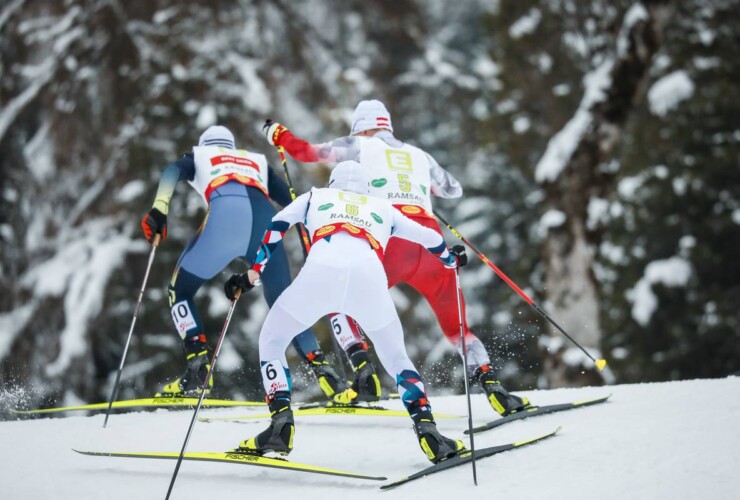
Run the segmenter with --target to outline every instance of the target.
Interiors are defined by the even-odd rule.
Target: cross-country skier
[[[160,234],[163,241],[166,237],[169,202],[179,181],[186,180],[201,196],[209,209],[200,228],[181,254],[169,286],[169,302],[175,326],[184,343],[187,368],[182,376],[165,385],[159,396],[191,396],[199,393],[209,368],[207,341],[201,318],[194,302],[194,296],[204,282],[211,279],[236,258],[250,263],[260,242],[260,238],[276,211],[270,199],[285,207],[291,200],[287,184],[268,165],[264,155],[236,148],[233,133],[223,126],[211,126],[201,134],[197,146],[166,167],[161,175],[153,208],[143,217],[142,226],[147,240],[151,241],[155,234]],[[330,398],[347,385],[326,362],[312,331],[306,327],[294,340],[293,346],[312,369],[323,392]],[[273,266],[263,277],[265,298],[270,306],[290,283],[291,278],[286,255],[281,249],[273,257]],[[212,376],[208,383],[208,393],[213,385]]]
[[[404,217],[386,201],[368,195],[368,181],[365,168],[353,161],[339,163],[333,170],[327,188],[315,188],[299,197],[275,216],[266,231],[254,263],[247,273],[233,275],[225,284],[226,296],[233,300],[236,291],[250,289],[273,265],[272,260],[286,231],[294,224],[304,222],[313,243],[304,267],[271,308],[259,335],[259,351],[262,377],[272,418],[269,428],[256,436],[241,442],[238,451],[262,454],[269,451],[286,454],[293,448],[294,422],[290,406],[291,378],[284,352],[292,337],[327,314],[342,311],[356,319],[372,342],[383,366],[396,381],[401,398],[413,421],[419,443],[429,459],[435,463],[464,449],[463,442],[442,436],[437,429],[421,378],[406,352],[401,324],[389,292],[386,276],[381,261],[389,240],[406,237],[422,247],[446,269],[455,269],[458,258],[449,252],[441,235]]]
[[[384,104],[377,100],[366,100],[359,103],[353,113],[350,135],[321,144],[311,144],[297,137],[279,123],[268,121],[263,128],[269,143],[275,146],[281,146],[298,161],[334,163],[349,160],[356,160],[367,170],[370,180],[370,193],[391,202],[398,212],[442,235],[433,213],[431,194],[447,199],[462,197],[462,188],[459,182],[440,166],[429,154],[418,148],[402,142],[394,137],[391,117]],[[407,283],[421,293],[431,306],[446,337],[462,353],[455,272],[446,268],[418,244],[401,239],[392,239],[389,243],[383,265],[387,274],[389,287],[402,283]],[[507,392],[496,378],[484,346],[468,327],[465,316],[463,299],[463,324],[471,382],[480,384],[494,410],[503,416],[529,406],[529,400]],[[372,368],[367,362],[361,371],[353,361],[357,358],[369,360],[361,335],[339,337],[356,371],[355,383],[344,392],[334,397],[336,401],[348,403],[357,400],[371,400],[380,396],[380,392],[373,393]],[[331,322],[339,324],[335,329],[347,331],[351,326],[351,320],[334,317]]]

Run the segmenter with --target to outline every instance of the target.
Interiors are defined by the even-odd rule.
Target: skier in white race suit
[[[303,221],[313,242],[305,264],[293,282],[280,296],[270,310],[259,335],[259,353],[263,383],[272,417],[270,428],[242,442],[236,451],[257,454],[272,452],[287,454],[293,449],[294,421],[290,406],[291,376],[284,351],[294,336],[327,314],[341,312],[348,314],[360,324],[375,347],[379,359],[386,370],[396,381],[401,398],[413,421],[419,443],[429,460],[436,463],[465,449],[462,441],[444,437],[437,429],[422,379],[406,352],[401,323],[388,290],[387,278],[381,260],[389,238],[398,237],[417,242],[439,258],[447,268],[457,268],[457,256],[449,251],[441,235],[405,217],[387,201],[370,196],[366,169],[353,160],[339,163],[333,170],[328,187],[311,189],[277,214],[268,227],[254,263],[247,273],[233,275],[225,284],[226,296],[233,300],[237,290],[248,290],[255,285],[271,254],[292,225]]]

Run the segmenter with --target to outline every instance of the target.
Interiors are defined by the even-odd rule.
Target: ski
[[[385,477],[371,476],[290,461],[280,458],[274,458],[239,452],[231,451],[229,452],[186,452],[183,456],[183,460],[238,464],[297,471],[358,479],[381,481],[388,479]],[[177,460],[180,454],[176,452],[101,452],[72,450],[83,455],[112,457],[154,459]]]
[[[377,406],[344,405],[333,404],[328,406],[324,405],[318,406],[308,405],[300,406],[293,410],[294,416],[340,415],[374,416],[397,417],[409,417],[407,410],[393,410]],[[207,422],[224,421],[242,422],[248,420],[270,418],[270,413],[260,413],[251,415],[224,417],[199,417],[199,421]],[[463,415],[457,415],[434,413],[435,418],[463,418]]]
[[[141,407],[196,407],[199,398],[195,397],[156,397],[149,398],[126,400],[113,402],[112,407],[114,409]],[[107,410],[109,403],[107,402],[73,406],[26,410],[11,409],[12,412],[18,414],[42,414],[62,412],[90,410]],[[253,406],[264,406],[267,404],[263,401],[240,401],[204,398],[202,406],[207,407],[230,407]]]
[[[514,421],[536,416],[569,410],[602,403],[606,402],[610,398],[611,394],[604,397],[576,402],[531,407],[525,410],[520,411],[473,428],[472,431],[474,434],[495,428]],[[471,432],[467,429],[464,434],[468,434]]]
[[[460,454],[451,458],[442,461],[436,464],[398,480],[380,487],[383,490],[391,489],[417,479],[446,470],[472,462],[472,453],[469,449]],[[529,439],[507,444],[479,449],[475,449],[475,457],[476,461],[490,456],[541,441],[556,434],[561,428],[559,427],[552,432]]]

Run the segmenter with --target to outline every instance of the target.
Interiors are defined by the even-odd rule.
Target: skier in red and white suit
[[[297,161],[335,163],[348,160],[358,161],[367,171],[370,179],[370,194],[390,201],[398,211],[418,223],[442,234],[433,214],[431,195],[447,198],[462,197],[462,188],[459,182],[439,165],[429,154],[394,137],[390,115],[383,103],[377,100],[361,101],[353,112],[351,135],[320,144],[312,144],[297,137],[280,123],[268,121],[263,128],[269,144],[282,147]],[[416,243],[400,239],[392,239],[389,243],[383,263],[390,287],[400,283],[407,283],[422,294],[431,306],[446,337],[462,353],[457,302],[457,286],[454,270],[448,269]],[[492,407],[502,416],[529,406],[528,399],[509,394],[495,378],[489,357],[482,343],[469,328],[465,316],[465,302],[462,298],[463,324],[471,381],[480,383]],[[370,363],[366,345],[358,334],[352,337],[337,335],[338,339],[347,353],[356,371],[355,383],[343,393],[335,395],[335,401],[345,403],[361,400],[377,400],[380,395],[380,385]],[[335,317],[332,321],[336,333],[351,325],[351,321]]]

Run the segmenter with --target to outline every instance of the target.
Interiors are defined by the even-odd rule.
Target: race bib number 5
[[[350,323],[351,320],[345,315],[341,314],[333,315],[330,321],[335,337],[343,350],[347,350],[351,346],[363,340],[356,326]]]

